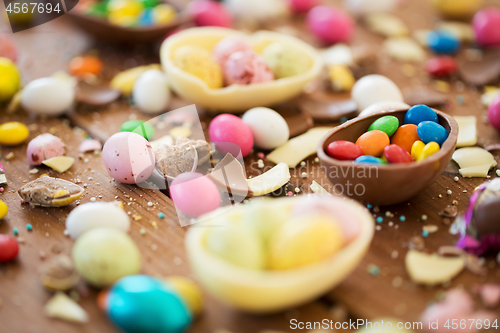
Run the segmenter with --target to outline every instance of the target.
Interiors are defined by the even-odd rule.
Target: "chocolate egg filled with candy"
[[[109,318],[121,329],[125,332],[130,333],[140,332],[145,333],[161,332],[176,333],[184,332],[192,320],[192,316],[186,304],[173,288],[169,284],[157,279],[144,275],[135,275],[121,278],[109,291],[105,297],[104,306]]]
[[[456,246],[476,255],[480,255],[489,251],[496,252],[500,251],[500,178],[496,178],[491,181],[481,184],[471,196],[468,208],[463,219],[465,225],[461,232],[461,237]]]

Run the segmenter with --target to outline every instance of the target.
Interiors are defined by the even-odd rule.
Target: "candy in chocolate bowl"
[[[462,248],[469,252],[477,255],[481,255],[489,251],[496,252],[500,251],[500,178],[496,178],[491,181],[486,182],[477,187],[470,199],[469,206],[462,220],[461,237],[456,246]]]

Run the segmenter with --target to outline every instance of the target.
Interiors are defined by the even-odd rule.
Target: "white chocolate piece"
[[[438,24],[438,30],[444,30],[449,32],[455,35],[459,39],[464,42],[474,42],[475,38],[473,30],[469,23],[454,21],[443,21]]]
[[[247,184],[249,188],[253,193],[254,196],[259,196],[267,194],[274,191],[278,189],[284,185],[289,181],[291,177],[288,166],[284,163],[279,163],[274,167],[270,170],[256,177],[247,180]]]
[[[45,312],[47,316],[64,320],[69,321],[75,323],[84,323],[88,322],[88,316],[85,310],[77,303],[73,299],[69,297],[63,292],[57,292],[47,303],[45,306]]]
[[[465,259],[462,257],[441,257],[435,254],[428,254],[413,250],[410,250],[407,254],[405,260],[406,269],[413,282],[429,285],[434,285],[450,281],[450,280],[461,272],[465,266]]]
[[[382,35],[386,37],[401,37],[408,36],[409,32],[408,28],[403,21],[399,18],[393,15],[386,13],[374,13],[369,15],[365,18],[368,28],[373,32]]]
[[[60,173],[64,173],[66,171],[71,168],[71,167],[74,163],[74,158],[65,156],[56,156],[58,157],[53,157],[43,161],[42,163],[47,166]]]
[[[485,93],[481,96],[482,103],[486,106],[489,106],[493,101],[500,93],[500,89],[494,88],[490,88],[492,89],[486,89]]]
[[[359,113],[358,117],[364,117],[383,111],[402,110],[409,109],[411,106],[403,102],[399,101],[382,101],[380,102],[374,103],[369,106],[363,110]]]
[[[333,128],[327,127],[317,127],[309,130],[305,133],[294,138],[286,142],[286,143],[272,151],[266,158],[270,161],[276,164],[285,163],[291,168],[296,167],[302,160],[315,153],[320,139]]]
[[[313,179],[311,186],[310,184],[310,188],[314,193],[322,195],[327,195],[331,196],[331,194],[318,183],[314,180]]]
[[[347,66],[354,65],[354,57],[352,52],[350,46],[343,44],[337,44],[333,46],[323,50],[322,55],[325,65],[345,65]]]
[[[473,146],[477,143],[477,136],[476,123],[477,121],[476,116],[453,116],[457,122],[459,127],[459,131],[458,138],[456,146],[458,147]]]
[[[384,48],[388,55],[397,60],[405,62],[421,62],[425,60],[426,56],[425,52],[421,46],[414,40],[410,38],[406,37],[395,37],[387,39],[384,43]]]
[[[491,168],[491,164],[483,164],[485,165],[470,166],[472,167],[463,168],[459,169],[459,173],[465,178],[478,177],[487,177],[488,175],[489,169]]]
[[[479,147],[468,147],[457,149],[453,154],[452,159],[459,165],[460,169],[466,169],[466,168],[482,166],[482,168],[464,170],[474,173],[478,173],[483,174],[482,170],[486,164],[487,167],[489,164],[488,170],[492,167],[496,166],[497,164],[492,154],[484,149]]]

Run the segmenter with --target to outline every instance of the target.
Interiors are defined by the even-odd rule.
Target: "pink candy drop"
[[[179,175],[173,180],[170,186],[170,193],[172,200],[177,208],[185,214],[191,217],[197,217],[214,210],[218,208],[220,204],[220,194],[216,185],[208,177],[196,172],[187,172]]]
[[[307,15],[306,21],[310,31],[318,38],[325,43],[332,44],[342,42],[348,42],[351,38],[354,32],[355,27],[353,19],[349,15],[337,8],[329,6],[317,6],[312,8]]]

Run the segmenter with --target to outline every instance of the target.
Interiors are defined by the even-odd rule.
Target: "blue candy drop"
[[[404,119],[404,124],[413,124],[417,125],[423,121],[430,121],[438,123],[438,117],[435,111],[429,107],[425,105],[415,105],[406,112]]]
[[[437,123],[430,121],[422,121],[417,127],[417,133],[421,140],[426,144],[433,141],[438,143],[441,146],[447,140],[449,134],[447,130],[441,125]]]
[[[432,31],[427,34],[427,43],[430,49],[434,52],[438,54],[454,54],[459,50],[460,46],[460,42],[458,38],[453,34],[447,31],[437,30],[439,31]]]

